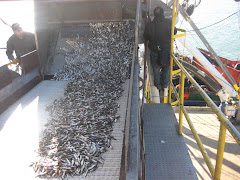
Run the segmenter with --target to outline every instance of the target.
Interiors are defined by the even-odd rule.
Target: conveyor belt
[[[159,104],[144,104],[143,116],[144,118],[144,138],[145,138],[146,178],[148,180],[157,180],[161,179],[166,180],[180,180],[197,179],[196,173],[188,152],[188,150],[183,136],[179,135],[176,130],[177,125],[177,121],[172,108],[170,104]]]
[[[0,167],[1,171],[0,175],[0,179],[8,180],[17,179],[37,179],[35,174],[33,168],[28,166],[35,160],[36,153],[33,151],[37,149],[40,137],[49,117],[48,112],[45,110],[47,105],[49,105],[56,99],[62,98],[64,94],[64,90],[67,84],[67,81],[43,81],[34,88],[13,105],[10,108],[0,115],[0,142],[1,146],[0,151]],[[123,139],[123,132],[125,123],[127,102],[128,95],[129,81],[126,81],[124,85],[124,91],[121,97],[117,103],[120,105],[118,113],[120,116],[119,120],[114,125],[112,135],[117,140],[112,140],[112,148],[109,148],[108,151],[103,154],[104,164],[99,166],[97,170],[93,172],[86,177],[78,176],[67,179],[74,180],[80,179],[87,180],[99,179],[104,180],[119,180],[121,164]]]

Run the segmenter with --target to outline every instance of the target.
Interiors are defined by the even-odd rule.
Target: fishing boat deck
[[[3,113],[0,116],[0,142],[1,146],[0,151],[0,169],[1,167],[0,179],[10,180],[11,179],[37,179],[35,174],[33,168],[28,166],[36,159],[36,153],[34,152],[38,147],[38,143],[45,125],[49,117],[48,112],[45,110],[47,105],[49,105],[56,99],[62,98],[64,94],[64,89],[67,85],[67,81],[43,81],[34,88]],[[95,179],[108,179],[110,180],[119,179],[120,173],[122,151],[123,139],[123,133],[125,122],[129,83],[127,80],[124,85],[124,91],[118,102],[120,108],[118,113],[120,116],[119,120],[115,123],[112,134],[116,140],[112,140],[112,148],[109,148],[107,152],[103,154],[104,164],[99,166],[97,170],[87,175],[87,177],[79,176],[68,178],[73,180],[80,179],[84,179],[88,180]]]
[[[220,124],[216,116],[213,112],[210,107],[195,107],[191,106],[189,107],[185,107],[204,145],[209,156],[212,161],[213,165],[215,165],[215,161],[217,153]],[[224,157],[222,170],[221,179],[236,180],[240,179],[240,148],[239,146],[229,132],[227,130],[226,139]],[[183,124],[183,136],[187,145],[189,153],[196,171],[199,180],[212,180],[210,173],[201,153],[188,125],[184,117]],[[179,118],[178,107],[173,107],[174,111],[177,118]],[[240,125],[235,126],[238,131],[240,131]]]

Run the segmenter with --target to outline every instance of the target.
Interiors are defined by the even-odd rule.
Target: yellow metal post
[[[182,108],[183,114],[184,114],[187,121],[192,132],[195,139],[202,154],[207,165],[212,176],[212,177],[214,176],[214,172],[215,170],[213,165],[207,153],[205,148],[204,147],[202,142],[198,135],[196,130],[186,110],[184,106],[183,105],[179,105],[183,107]],[[176,90],[174,86],[172,86],[174,88],[172,89],[178,100],[179,102],[180,100],[180,99],[179,95]],[[172,85],[172,83],[170,84]]]
[[[175,0],[173,1],[172,14],[172,20],[171,35],[171,51],[170,51],[171,53],[169,54],[173,54],[173,45],[174,37],[174,33],[176,18],[178,11],[179,4],[179,0]],[[171,55],[170,58],[170,82],[172,82],[172,78],[173,64],[173,59]],[[171,96],[172,90],[169,84],[168,99],[168,103],[171,103]]]
[[[220,180],[222,166],[223,158],[225,144],[226,132],[226,128],[222,122],[220,126],[219,138],[218,147],[217,156],[215,170],[214,176],[214,180]]]
[[[182,106],[183,107],[184,105],[184,90],[185,76],[183,72],[181,70],[180,83],[180,93],[179,91],[180,95],[180,99],[179,114],[179,133],[181,136],[182,132],[183,116]]]
[[[214,176],[214,172],[215,170],[213,165],[207,153],[206,149],[205,149],[199,136],[198,135],[198,134],[187,112],[184,107],[183,105],[182,109],[186,119],[192,132],[195,139],[202,154],[205,161],[207,165],[211,175],[212,175],[212,177]]]

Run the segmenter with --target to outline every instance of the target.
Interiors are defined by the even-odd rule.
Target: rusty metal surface
[[[8,85],[1,89],[0,90],[0,114],[2,113],[19,99],[30,90],[34,87],[41,81],[41,77],[40,77],[37,69],[34,70],[26,75],[23,75],[18,78]]]
[[[119,0],[35,0],[36,2],[47,3],[55,3],[70,2],[112,2],[121,1]]]
[[[36,49],[35,51],[33,51],[21,57],[22,58],[21,65],[23,69],[24,74],[26,74],[30,72],[34,69],[40,66],[38,58],[38,54]]]
[[[17,73],[18,72],[13,71],[8,68],[8,65],[3,65],[5,66],[1,66],[0,69],[0,90],[8,85],[12,83],[12,81],[19,77],[21,75]]]
[[[0,67],[0,89],[4,88],[6,86],[12,82],[11,73],[10,75],[10,70],[9,70],[7,65],[3,65],[5,66]]]
[[[39,71],[40,64],[39,66],[39,64],[37,51],[36,50],[34,51],[29,53],[23,56],[22,57],[21,66],[24,72],[24,74],[20,76],[19,74],[13,71],[9,70],[8,66],[6,65],[1,67],[0,70],[0,105],[1,109],[0,110],[0,114],[21,97],[41,81],[41,77]]]
[[[48,12],[47,17],[48,15],[48,23],[59,23],[63,24],[70,23],[75,23],[93,21],[109,20],[111,21],[115,20],[118,21],[122,19],[122,6],[121,1],[108,1],[106,2],[93,1],[89,2],[71,2],[51,3],[47,4]]]

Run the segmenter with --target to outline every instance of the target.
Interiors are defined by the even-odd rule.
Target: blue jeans
[[[150,54],[150,60],[153,71],[154,77],[154,86],[155,86],[159,89],[163,88],[167,88],[169,84],[170,78],[170,66],[166,67],[162,67],[157,64],[158,58],[158,53],[151,51]],[[160,71],[161,69],[161,73]]]

